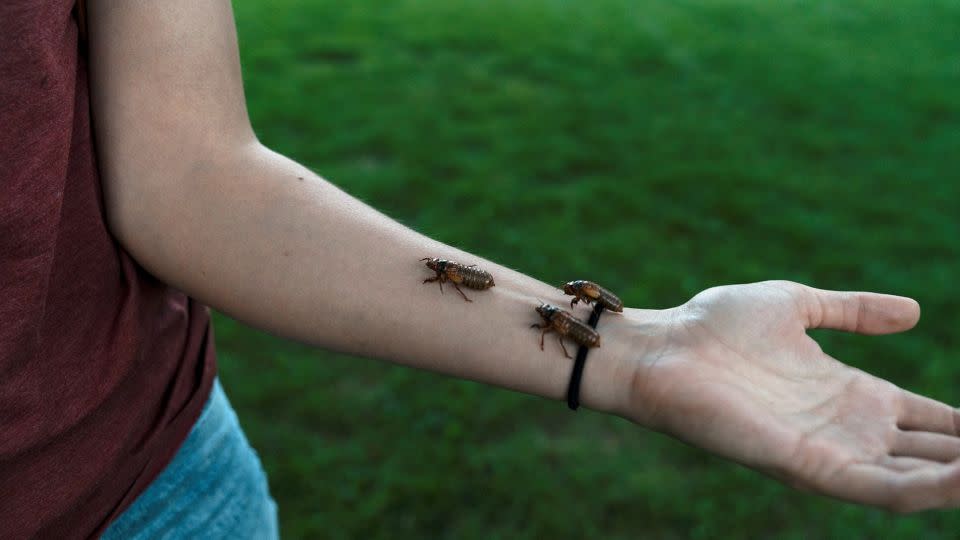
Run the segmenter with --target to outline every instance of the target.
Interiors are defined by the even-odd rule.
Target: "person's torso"
[[[150,276],[121,248],[108,231],[94,152],[88,100],[86,58],[79,52],[74,0],[12,0],[0,3],[0,495],[0,536],[15,538],[26,536],[85,537],[98,531],[139,493],[169,460],[199,414],[213,379],[215,368],[207,309]]]

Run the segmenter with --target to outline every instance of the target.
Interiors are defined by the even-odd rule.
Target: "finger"
[[[960,438],[939,433],[916,431],[897,431],[891,446],[891,455],[916,458],[945,463],[953,461],[960,458]]]
[[[903,390],[900,397],[900,409],[897,423],[898,427],[905,430],[938,432],[956,436],[960,434],[960,411],[942,402],[911,392]]]
[[[944,464],[939,462],[930,460],[912,457],[890,456],[884,456],[880,459],[879,464],[895,471],[908,471],[930,467],[941,466]]]
[[[898,416],[897,426],[904,430],[936,432],[955,436],[960,435],[960,412],[946,404],[908,391],[903,391],[900,412]]]
[[[895,471],[880,464],[855,464],[846,468],[837,480],[833,494],[847,500],[879,506],[900,513],[913,512],[926,509],[954,507],[960,506],[960,464],[954,464],[929,466],[905,471]]]
[[[915,300],[905,297],[865,292],[850,292],[830,291],[806,287],[807,295],[805,305],[809,328],[826,328],[872,335],[893,333],[907,330],[916,325],[920,316],[920,306]]]

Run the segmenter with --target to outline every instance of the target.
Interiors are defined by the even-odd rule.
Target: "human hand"
[[[911,299],[887,295],[824,291],[789,282],[774,281],[707,289],[682,306],[661,312],[636,327],[637,346],[644,350],[643,360],[635,365],[623,415],[639,423],[761,471],[795,487],[825,495],[902,512],[960,506],[960,414],[950,406],[900,389],[891,383],[844,364],[827,355],[805,331],[811,328],[828,328],[875,335],[904,331],[916,325],[920,306]]]

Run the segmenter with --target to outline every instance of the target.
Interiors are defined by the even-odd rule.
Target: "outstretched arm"
[[[373,210],[296,163],[265,148],[256,140],[246,115],[232,15],[229,1],[141,3],[100,0],[89,3],[93,110],[110,227],[124,247],[153,274],[222,311],[261,328],[319,346],[388,360],[551,398],[562,398],[572,366],[554,342],[541,353],[534,309],[540,300],[562,305],[565,297],[556,288],[420,235]],[[830,358],[805,334],[807,328],[826,327],[874,334],[911,328],[920,314],[915,302],[904,298],[864,293],[830,293],[783,281],[707,290],[683,306],[661,311],[628,309],[601,319],[602,346],[592,352],[584,375],[583,404],[626,417],[768,473],[794,485],[841,498],[901,510],[958,505],[960,473],[950,462],[960,456],[953,408],[911,394]],[[440,257],[479,266],[495,275],[496,288],[468,292],[473,303],[421,281],[432,275],[418,259]]]
[[[382,215],[295,162],[258,144],[247,118],[230,3],[226,1],[91,2],[90,20],[93,108],[100,163],[111,230],[130,253],[156,276],[214,307],[259,328],[322,347],[382,359],[552,398],[563,397],[571,367],[555,342],[543,353],[538,347],[539,333],[529,327],[540,319],[534,309],[540,300],[562,304],[563,292],[527,276],[430,239]],[[594,354],[583,382],[583,404],[602,410],[616,409],[624,398],[627,376],[614,358],[619,340],[612,339]],[[442,296],[438,284],[421,282],[434,275],[419,259],[435,256],[481,267],[495,276],[495,288],[466,292],[474,302],[468,304],[450,287]]]

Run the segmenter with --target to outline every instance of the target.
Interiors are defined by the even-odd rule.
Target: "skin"
[[[254,326],[310,344],[433,371],[562,401],[572,364],[558,352],[541,352],[530,326],[541,301],[559,305],[568,300],[558,288],[413,232],[360,202],[301,165],[264,147],[255,137],[246,112],[231,7],[225,0],[148,2],[89,1],[92,106],[108,223],[117,240],[150,272],[205,303]],[[785,281],[710,288],[679,307],[663,310],[630,309],[602,318],[598,327],[605,346],[592,351],[584,373],[581,401],[587,407],[621,416],[756,469],[793,486],[829,496],[904,512],[960,505],[958,413],[947,405],[913,394],[831,358],[805,333],[810,327],[873,334],[904,331],[916,325],[920,308],[912,299],[869,293],[824,291]],[[424,255],[475,262],[494,276],[498,286],[476,293],[472,303],[422,287]],[[438,321],[458,321],[437,331]]]

